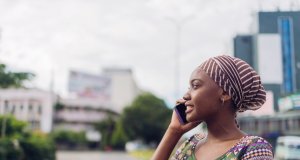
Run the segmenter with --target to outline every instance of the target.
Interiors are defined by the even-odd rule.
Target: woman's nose
[[[183,99],[187,101],[188,100],[190,100],[190,96],[189,91],[184,94]]]

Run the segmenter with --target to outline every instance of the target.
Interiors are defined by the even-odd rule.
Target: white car
[[[278,160],[284,160],[291,159],[300,160],[300,137],[296,136],[281,136],[283,137],[278,137],[276,144],[275,159]]]

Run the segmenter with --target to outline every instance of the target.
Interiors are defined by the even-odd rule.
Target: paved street
[[[91,151],[92,152],[86,151],[57,151],[57,160],[95,160],[133,160],[138,160],[128,155],[127,153],[123,152],[109,152]]]

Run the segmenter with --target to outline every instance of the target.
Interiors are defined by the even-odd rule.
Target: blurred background
[[[183,96],[188,86],[189,75],[196,67],[209,57],[225,54],[241,58],[250,64],[261,76],[263,84],[267,92],[267,101],[262,108],[254,112],[247,111],[238,115],[238,121],[241,129],[248,133],[264,137],[272,144],[276,159],[300,159],[300,45],[300,12],[300,0],[209,0],[193,0],[189,1],[177,0],[113,0],[109,1],[97,0],[64,0],[56,1],[42,0],[38,1],[0,0],[0,128],[1,132],[0,147],[0,160],[39,160],[43,159],[58,160],[104,159],[145,160],[150,159],[169,122],[175,100]],[[187,133],[182,140],[196,132],[205,132],[205,126],[202,125]]]

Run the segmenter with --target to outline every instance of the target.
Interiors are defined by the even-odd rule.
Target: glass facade
[[[293,50],[294,52],[293,45],[293,23],[291,18],[289,17],[279,17],[278,21],[279,23],[279,32],[281,36],[282,51],[283,69],[283,89],[285,93],[285,94],[292,93],[295,89],[295,84],[293,76],[293,68],[294,70],[293,63]]]

